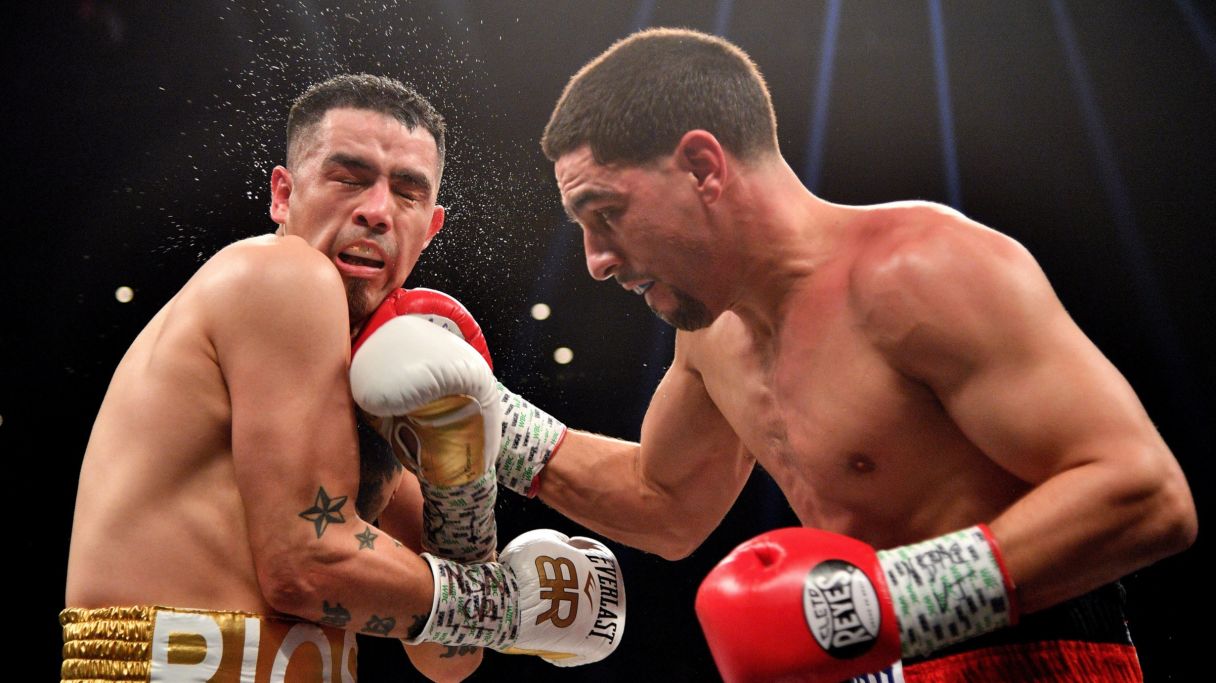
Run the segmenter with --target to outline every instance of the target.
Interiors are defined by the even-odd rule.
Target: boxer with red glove
[[[420,289],[394,291],[376,310],[352,345],[351,386],[355,401],[367,415],[369,421],[390,444],[401,463],[418,477],[424,495],[424,549],[456,562],[478,562],[493,559],[497,545],[494,509],[496,496],[495,463],[501,432],[500,403],[484,336],[474,318],[457,300],[439,291]]]
[[[849,537],[809,528],[783,529],[762,534],[740,545],[711,571],[697,592],[696,611],[715,661],[726,682],[786,680],[831,683],[878,670],[903,657],[917,656],[1017,622],[1013,586],[1005,570],[996,543],[986,526],[980,525],[918,543],[882,551]]]

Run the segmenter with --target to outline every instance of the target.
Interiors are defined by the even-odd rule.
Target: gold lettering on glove
[[[539,625],[544,621],[551,621],[556,627],[563,628],[569,627],[576,620],[578,605],[578,580],[575,566],[571,560],[565,557],[556,559],[546,556],[538,556],[535,560],[541,599],[550,601],[550,607],[538,616],[535,623]],[[561,616],[561,603],[568,603],[568,614]]]

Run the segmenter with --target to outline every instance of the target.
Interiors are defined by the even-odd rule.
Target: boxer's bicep
[[[898,370],[929,385],[961,432],[990,460],[1035,487],[994,520],[988,520],[1003,548],[1011,576],[1019,584],[1024,608],[1030,612],[1109,582],[1158,557],[1174,544],[1190,498],[1181,472],[1129,385],[1071,320],[1031,256],[1009,240],[975,232],[958,239],[953,236],[922,247],[883,274],[885,281],[870,320],[873,338]]]
[[[316,540],[354,523],[359,467],[352,402],[347,379],[348,334],[343,291],[336,272],[318,253],[305,246],[244,255],[246,262],[235,264],[233,277],[216,283],[217,295],[211,320],[212,338],[231,401],[233,462],[256,560],[290,552],[304,541]]]
[[[643,422],[641,437],[641,453],[638,464],[641,479],[652,489],[664,494],[680,512],[701,527],[706,535],[720,522],[746,482],[755,462],[707,392],[699,373],[689,367],[682,351],[678,348],[675,360],[658,387]]]
[[[1039,483],[1057,473],[1098,460],[1117,461],[1136,456],[1114,445],[1158,437],[1129,384],[1071,320],[1035,260],[1015,242],[985,234],[967,236],[926,246],[912,264],[904,264],[900,299],[892,304],[891,317],[903,317],[904,335],[887,349],[895,366],[930,386],[965,435],[999,465],[1030,483]]]

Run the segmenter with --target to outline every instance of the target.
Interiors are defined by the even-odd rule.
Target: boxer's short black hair
[[[688,130],[701,129],[711,132],[728,151],[745,160],[778,151],[775,117],[768,88],[752,60],[740,48],[716,36],[685,29],[658,28],[639,32],[619,41],[573,76],[564,90],[545,129],[541,142],[544,153],[552,162],[587,143],[597,163],[627,162],[641,164],[672,151]]]
[[[438,175],[442,176],[445,154],[445,123],[441,114],[423,97],[411,88],[394,79],[368,74],[346,74],[337,76],[311,86],[295,101],[288,116],[287,133],[287,167],[292,168],[301,151],[301,145],[329,110],[340,108],[350,108],[374,111],[393,117],[412,131],[420,125],[435,138],[438,156]]]

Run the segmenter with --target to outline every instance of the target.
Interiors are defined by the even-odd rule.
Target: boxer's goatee
[[[348,307],[349,321],[352,329],[366,320],[374,311],[380,302],[371,300],[368,282],[365,280],[344,278],[344,282]]]
[[[703,303],[679,289],[671,288],[673,296],[676,300],[676,308],[668,315],[651,308],[661,320],[677,329],[687,331],[695,331],[709,326],[715,318]]]

